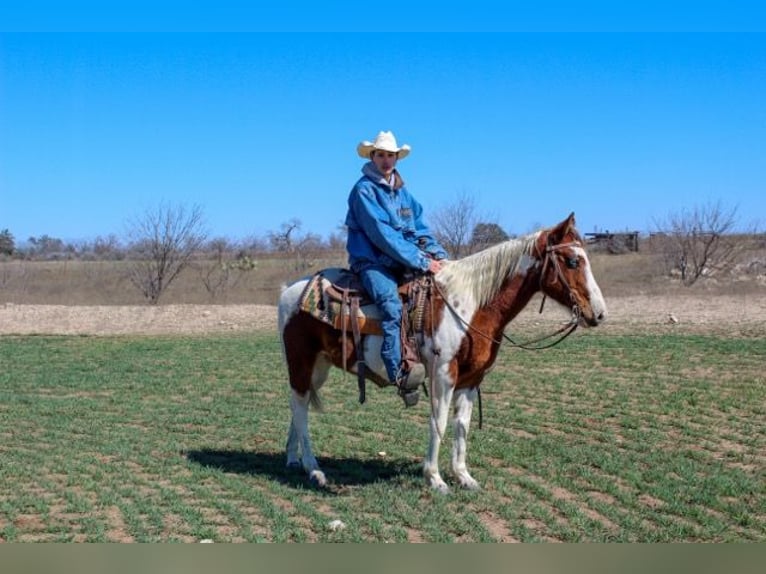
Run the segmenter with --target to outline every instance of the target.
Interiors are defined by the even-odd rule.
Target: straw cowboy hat
[[[367,141],[362,141],[357,147],[357,151],[360,157],[370,160],[370,155],[373,150],[379,150],[396,153],[398,154],[398,159],[402,159],[409,155],[411,149],[409,145],[405,144],[398,148],[395,137],[391,131],[380,131],[373,142]]]

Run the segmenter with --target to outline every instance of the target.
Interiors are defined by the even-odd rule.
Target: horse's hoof
[[[476,491],[481,489],[479,484],[468,472],[462,471],[464,472],[456,472],[455,475],[461,488],[465,490],[472,491]]]
[[[443,481],[433,481],[430,485],[434,492],[440,495],[446,495],[450,494],[450,490],[447,484]]]
[[[441,485],[435,486],[433,488],[435,492],[439,495],[446,496],[450,494],[450,488],[445,484]]]
[[[309,475],[309,479],[310,483],[316,487],[321,488],[326,487],[327,483],[326,477],[323,472],[318,470],[313,470]]]
[[[472,479],[469,481],[461,481],[461,486],[464,490],[473,491],[481,491],[481,486],[476,480]]]

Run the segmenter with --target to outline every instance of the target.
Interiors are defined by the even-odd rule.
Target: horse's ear
[[[568,217],[550,230],[549,235],[548,243],[552,245],[562,243],[567,235],[575,229],[575,215],[573,211]]]
[[[567,231],[573,231],[575,228],[575,213],[571,212],[566,221],[567,225]]]

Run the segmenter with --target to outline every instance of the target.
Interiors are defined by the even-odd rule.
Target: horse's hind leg
[[[287,464],[290,468],[301,466],[309,475],[310,480],[321,487],[326,486],[326,477],[320,469],[312,450],[308,427],[309,392],[302,395],[293,390],[290,403],[292,412],[292,419],[288,435],[287,450]],[[299,449],[301,454],[299,463],[298,456]]]
[[[311,385],[308,391],[301,393],[292,386],[290,402],[292,417],[288,433],[288,437],[286,446],[287,466],[293,468],[301,466],[309,475],[310,480],[318,486],[322,487],[326,485],[326,477],[320,469],[312,449],[308,425],[308,410],[311,403],[319,406],[318,390],[326,380],[330,365],[323,357],[318,357],[311,375]]]
[[[291,421],[289,426],[288,435],[286,446],[286,463],[288,468],[300,468],[301,466],[299,451],[299,432],[296,427],[295,418],[295,414],[296,407],[292,404],[296,397],[292,396],[291,399],[291,410],[292,414]],[[294,396],[296,391],[291,391]]]

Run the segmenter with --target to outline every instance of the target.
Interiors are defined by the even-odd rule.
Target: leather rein
[[[515,348],[538,351],[550,348],[558,344],[575,331],[579,324],[581,316],[581,310],[574,297],[572,290],[561,269],[558,258],[554,256],[555,252],[565,248],[582,246],[578,241],[554,245],[547,244],[540,273],[540,291],[542,292],[543,279],[548,265],[553,265],[557,277],[567,289],[572,305],[572,315],[571,320],[553,333],[519,344],[503,332],[501,336]],[[456,319],[469,330],[498,345],[502,344],[502,340],[497,339],[473,326],[461,316],[459,312],[453,307],[436,281],[432,279],[430,283],[441,297],[445,305]],[[476,386],[477,393],[479,416],[478,428],[483,428],[483,413],[481,391],[481,386]],[[433,362],[430,376],[431,386],[431,401],[432,417],[435,410],[435,394],[433,387],[435,374],[434,370],[435,362]],[[559,336],[552,342],[537,346],[532,346],[553,338]],[[543,299],[538,313],[542,313],[546,297],[543,292]],[[433,299],[431,299],[431,313],[433,318]],[[440,350],[434,349],[434,355],[438,355]],[[539,256],[539,249],[536,249]]]
[[[548,265],[552,265],[558,278],[567,289],[572,305],[571,309],[572,313],[570,320],[555,332],[519,344],[503,332],[502,337],[514,347],[526,350],[542,350],[550,348],[558,344],[575,331],[579,324],[581,316],[581,310],[575,299],[571,288],[562,271],[557,257],[553,256],[555,252],[565,248],[582,246],[578,241],[554,245],[547,245],[540,273],[540,289],[542,293],[542,283]],[[436,281],[433,281],[433,285],[454,317],[469,330],[494,343],[500,345],[503,341],[497,339],[473,326],[461,316],[459,312],[452,306]],[[552,342],[537,346],[532,346],[553,338],[562,335]],[[543,298],[538,313],[542,313],[546,297],[543,292]]]

